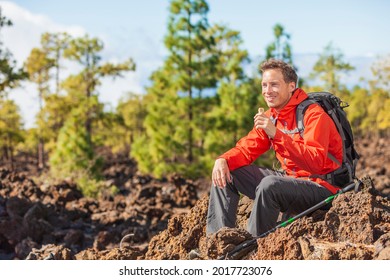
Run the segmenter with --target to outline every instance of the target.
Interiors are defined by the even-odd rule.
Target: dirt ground
[[[73,183],[64,181],[58,184],[36,183],[33,179],[34,169],[22,164],[14,171],[0,167],[0,259],[112,259],[211,259],[222,258],[236,246],[252,238],[244,229],[251,209],[251,201],[245,197],[241,200],[238,212],[237,229],[224,228],[210,236],[205,236],[205,224],[207,211],[209,179],[201,179],[194,181],[176,176],[160,180],[139,174],[134,163],[124,155],[106,155],[104,175],[108,186],[114,184],[119,187],[119,193],[114,196],[106,194],[97,199],[85,198]],[[365,186],[360,193],[349,192],[338,196],[329,211],[318,211],[270,234],[266,237],[258,240],[258,248],[239,257],[246,259],[390,259],[390,175],[390,154],[385,138],[368,138],[356,140],[358,152],[362,155],[358,168],[358,177],[364,178]]]

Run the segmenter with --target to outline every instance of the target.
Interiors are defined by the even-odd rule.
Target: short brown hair
[[[281,71],[285,82],[287,83],[294,82],[296,87],[297,85],[298,77],[294,68],[289,64],[281,60],[277,60],[277,59],[272,58],[265,61],[260,65],[260,69],[261,73],[263,73],[267,70],[273,69],[277,69]]]

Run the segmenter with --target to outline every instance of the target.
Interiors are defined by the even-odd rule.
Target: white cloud
[[[11,51],[19,64],[21,65],[28,56],[33,47],[39,47],[41,36],[44,32],[66,32],[74,36],[81,36],[86,32],[81,26],[64,26],[56,23],[46,16],[32,13],[29,11],[11,2],[5,1],[0,1],[0,4],[3,10],[4,15],[13,22],[13,26],[9,27],[4,27],[2,31],[2,39],[4,43]]]

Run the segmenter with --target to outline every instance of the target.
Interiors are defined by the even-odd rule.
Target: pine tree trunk
[[[44,168],[44,144],[42,138],[39,139],[38,150],[38,169],[41,170]]]
[[[189,122],[189,132],[188,138],[189,136],[188,143],[189,141],[188,152],[188,159],[189,163],[193,163],[193,130],[192,126],[193,118],[192,95],[192,71],[191,67],[192,59],[192,54],[191,50],[189,50],[188,57],[188,72],[189,82],[189,110],[188,114]],[[189,31],[189,38],[191,41],[191,28]],[[188,16],[189,23],[190,21],[191,14],[188,15]]]
[[[56,56],[56,72],[55,76],[56,74],[55,80],[56,78],[56,92],[57,96],[59,94],[60,80],[60,64],[59,66],[60,53],[61,52],[57,51]]]
[[[87,86],[86,94],[87,98],[87,102],[88,102],[87,106],[88,106],[86,119],[85,124],[85,126],[87,134],[87,141],[90,146],[92,145],[92,127],[91,112],[91,108],[89,103],[92,95],[92,87],[91,82],[92,84],[92,78],[91,78],[89,73],[87,73],[87,77],[86,80],[88,85]]]
[[[42,137],[42,132],[40,127],[39,129],[39,133],[38,138],[39,143],[38,144],[38,170],[42,170],[44,167],[44,143]],[[40,86],[39,93],[39,103],[40,111],[42,111],[43,107],[43,90]]]
[[[6,150],[6,154],[9,161],[9,165],[12,172],[14,169],[14,165],[13,150],[11,145],[12,145],[9,134],[7,134],[7,144],[5,148]]]

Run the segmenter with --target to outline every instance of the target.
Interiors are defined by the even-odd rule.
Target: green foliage
[[[48,58],[53,64],[55,71],[54,75],[55,77],[55,83],[56,87],[54,93],[59,94],[60,92],[60,74],[62,66],[62,63],[64,52],[68,47],[71,39],[71,36],[65,32],[58,33],[46,33],[42,34],[41,38],[41,42],[42,48]]]
[[[383,57],[379,57],[377,61],[373,63],[372,70],[374,79],[368,81],[369,87],[368,89],[355,87],[354,91],[349,97],[350,107],[346,110],[356,132],[361,134],[366,133],[370,133],[390,135],[390,90],[389,86],[390,72],[390,55]]]
[[[216,24],[209,28],[208,33],[214,43],[213,45],[212,52],[216,60],[214,76],[215,75],[215,80],[236,83],[246,78],[243,67],[244,64],[249,64],[250,60],[247,50],[240,49],[243,42],[239,32],[228,28],[227,26]]]
[[[21,131],[22,126],[22,122],[19,110],[19,107],[15,104],[14,100],[0,99],[0,129],[1,133],[10,134],[11,134],[16,136],[20,134],[19,131]]]
[[[36,121],[37,126],[40,131],[42,139],[44,140],[46,149],[50,153],[54,148],[56,144],[57,138],[60,130],[69,116],[72,108],[76,108],[79,104],[76,99],[71,98],[70,96],[65,96],[52,94],[44,97],[44,105],[41,111],[38,113]]]
[[[238,140],[249,132],[253,126],[253,117],[260,103],[258,99],[259,97],[258,91],[250,84],[250,80],[245,83],[239,84],[237,85],[233,83],[221,83],[218,89],[218,97],[219,104],[213,107],[208,116],[211,123],[210,128],[207,132],[205,139],[205,163],[213,164],[217,156],[234,146]],[[212,167],[208,166],[210,171]]]
[[[15,88],[19,86],[21,81],[25,79],[27,75],[23,70],[17,67],[16,62],[13,58],[12,54],[7,50],[0,50],[0,97],[7,96],[9,89]]]
[[[124,141],[130,146],[132,145],[135,139],[145,134],[144,120],[145,120],[147,113],[148,100],[146,96],[138,94],[129,93],[127,101],[121,100],[117,107],[117,113],[121,118],[123,126]]]
[[[98,101],[98,93],[97,88],[101,83],[101,78],[110,77],[114,78],[121,77],[124,72],[135,70],[135,65],[131,59],[124,62],[115,64],[102,62],[100,54],[103,49],[103,42],[97,38],[91,38],[87,35],[75,39],[66,33],[44,33],[41,39],[41,48],[32,50],[31,54],[25,65],[29,72],[31,80],[37,83],[44,104],[37,116],[38,136],[45,143],[45,147],[54,159],[50,160],[54,173],[60,173],[62,177],[70,176],[72,172],[82,173],[83,168],[87,168],[88,177],[95,178],[93,150],[96,144],[104,143],[103,137],[108,138],[106,131],[111,129],[110,125],[114,123],[117,118],[111,114],[103,112],[104,105]],[[67,151],[61,151],[59,144],[65,140],[60,138],[67,134],[62,130],[69,131],[76,123],[79,130],[75,137],[80,140],[73,139],[73,144],[81,149],[73,155],[66,155]],[[65,60],[77,62],[81,67],[81,71],[70,75],[60,82],[59,71],[64,68],[62,64]],[[48,85],[55,76],[56,87],[55,93],[51,93]],[[79,163],[71,167],[71,163],[77,157]],[[62,167],[61,156],[67,157]],[[86,131],[80,130],[83,125]],[[96,130],[97,136],[93,135]]]
[[[13,164],[13,160],[15,148],[18,144],[24,140],[23,138],[24,134],[22,130],[22,123],[21,118],[18,107],[13,100],[0,99],[0,150],[4,159],[10,164],[12,169]]]
[[[208,31],[209,26],[207,20],[208,4],[203,0],[176,0],[171,2],[170,13],[168,24],[168,33],[165,38],[165,44],[168,49],[169,54],[163,66],[151,76],[152,85],[148,90],[148,96],[149,100],[145,124],[147,143],[148,149],[142,147],[139,139],[135,140],[132,156],[138,161],[141,168],[153,168],[148,171],[158,176],[165,175],[174,171],[191,176],[200,175],[203,170],[198,169],[199,158],[204,152],[204,132],[206,128],[205,112],[209,109],[209,104],[203,96],[203,91],[215,87],[216,81],[214,73],[217,56],[212,52],[213,40]],[[150,160],[154,164],[148,164]]]
[[[80,121],[78,114],[74,114],[66,121],[64,126],[60,129],[56,148],[52,154],[50,162],[52,171],[62,177],[72,177],[73,172],[83,169],[91,170],[91,173],[95,173],[97,170],[94,158],[94,154],[91,146],[89,145],[87,133],[84,125]]]
[[[388,98],[384,100],[383,105],[380,109],[378,113],[377,118],[378,127],[379,131],[389,131],[390,127],[390,98]]]
[[[129,153],[131,147],[135,140],[145,134],[144,122],[147,112],[147,96],[131,93],[130,92],[126,100],[120,100],[116,109],[116,112],[102,112],[100,117],[97,121],[95,126],[94,141],[98,145],[110,147],[112,152],[122,152]]]
[[[96,88],[100,83],[100,79],[107,76],[120,77],[123,72],[132,70],[136,67],[131,60],[119,64],[101,63],[101,58],[99,54],[103,48],[102,42],[96,38],[90,38],[86,36],[79,38],[69,38],[63,52],[64,58],[76,61],[83,67],[79,74],[69,76],[62,82],[61,87],[68,94],[65,96],[53,95],[48,99],[46,111],[54,122],[50,124],[54,127],[60,128],[57,141],[50,158],[51,169],[52,173],[63,178],[70,177],[74,179],[85,195],[96,195],[102,186],[100,170],[102,159],[95,156],[94,145],[102,140],[104,134],[93,135],[93,131],[106,131],[114,119],[109,113],[103,113],[103,105],[98,100]],[[60,118],[56,118],[57,109],[61,110]]]
[[[345,85],[341,83],[340,78],[342,73],[347,73],[354,69],[350,64],[344,61],[344,56],[342,52],[333,46],[330,42],[324,49],[323,53],[319,57],[313,68],[313,72],[310,74],[310,78],[313,79],[319,78],[320,81],[323,81],[322,90],[328,91],[333,93],[337,95],[342,98],[345,98],[347,90]]]
[[[23,141],[18,143],[16,147],[17,147],[16,151],[20,151],[31,155],[35,155],[36,154],[39,141],[39,134],[37,128],[33,127],[35,128],[30,128],[26,130],[21,130],[20,134],[21,134]]]
[[[163,71],[156,71],[152,77],[154,83],[152,87],[148,89],[148,98],[150,101],[147,108],[147,114],[145,122],[146,135],[136,139],[131,152],[131,156],[135,158],[138,163],[140,170],[145,172],[152,173],[157,176],[166,175],[174,166],[178,165],[179,156],[184,154],[185,148],[182,144],[182,116],[186,113],[179,104],[179,98],[174,90],[171,86],[169,78]]]
[[[122,76],[123,72],[131,71],[135,70],[135,65],[131,59],[119,64],[106,63],[102,64],[100,53],[104,47],[102,41],[97,38],[90,38],[87,34],[83,37],[77,38],[70,40],[68,47],[64,51],[64,57],[77,62],[83,67],[82,71],[77,75],[71,76],[67,79],[67,83],[64,88],[68,87],[68,95],[73,96],[72,92],[76,92],[76,94],[82,92],[88,100],[89,99],[97,96],[96,87],[101,84],[100,79],[104,77],[110,77],[114,78]],[[87,141],[91,144],[93,131],[93,121],[99,117],[99,114],[96,114],[101,106],[97,103],[94,107],[87,106],[88,110],[86,113],[84,122],[87,130],[87,136],[91,138]]]
[[[85,172],[79,170],[79,171],[74,174],[76,174],[75,181],[78,187],[82,192],[84,196],[91,197],[97,197],[102,193],[105,188],[105,183],[102,181],[91,176],[88,172],[83,171]],[[112,192],[115,193],[115,189],[113,189]]]
[[[217,95],[214,103],[206,115],[209,124],[205,132],[204,146],[205,150],[202,160],[208,174],[210,174],[212,166],[217,156],[234,146],[239,139],[248,133],[253,128],[253,118],[259,106],[265,107],[264,99],[260,99],[260,94],[257,79],[247,79],[242,66],[249,62],[248,52],[241,49],[242,41],[238,32],[231,30],[224,26],[215,25],[212,29],[212,34],[216,43],[214,52],[218,53],[218,63],[216,66],[218,74],[219,85],[217,89]]]
[[[366,107],[367,113],[366,117],[362,120],[361,127],[362,131],[369,131],[373,132],[378,131],[389,129],[390,127],[385,125],[388,123],[389,111],[386,111],[386,103],[388,107],[389,93],[382,90],[378,89],[371,93],[369,98],[369,102]]]
[[[40,110],[42,110],[43,104],[43,97],[48,95],[49,91],[49,86],[50,74],[49,70],[54,66],[54,60],[47,57],[47,53],[40,49],[34,48],[31,52],[25,63],[25,68],[29,76],[29,80],[37,84],[39,96],[39,104]],[[38,145],[38,168],[42,169],[45,165],[44,158],[44,141],[42,127],[38,127]]]
[[[103,49],[103,42],[97,38],[90,38],[87,34],[83,37],[70,39],[68,47],[64,51],[64,58],[66,58],[79,63],[83,68],[80,74],[85,85],[85,93],[88,97],[92,95],[97,85],[100,85],[100,78],[105,77],[122,77],[123,72],[131,71],[135,71],[135,65],[131,58],[122,63],[115,64],[111,63],[101,63],[101,58],[100,53]]]
[[[101,147],[99,146],[109,147],[113,153],[123,152],[128,153],[130,147],[129,134],[124,124],[123,119],[118,113],[114,112],[101,112],[99,118],[96,119],[94,125],[94,131],[92,141],[96,146]]]
[[[149,144],[150,141],[146,135],[143,135],[138,138],[135,141],[132,146],[131,153],[130,151],[130,156],[135,159],[137,163],[137,167],[139,171],[145,174],[150,174],[153,172],[154,168],[154,162],[151,156],[151,152],[152,153],[149,149],[150,143]],[[162,174],[159,175],[162,176]]]
[[[348,100],[348,104],[351,105],[345,109],[348,115],[348,118],[355,133],[359,133],[363,132],[364,127],[361,125],[365,118],[367,118],[368,111],[367,110],[370,101],[370,97],[369,92],[367,89],[356,87]]]
[[[85,111],[81,110],[75,109],[62,128],[59,133],[56,147],[53,152],[50,158],[51,174],[58,178],[70,178],[76,181],[84,194],[85,195],[97,194],[100,191],[94,187],[99,186],[98,181],[101,178],[100,169],[102,165],[102,159],[95,156],[93,149],[89,141],[90,139],[85,126],[81,120],[85,119]]]
[[[25,63],[25,69],[29,76],[29,80],[37,84],[40,97],[42,97],[45,93],[47,94],[49,90],[49,86],[48,83],[50,79],[50,75],[49,70],[54,66],[54,62],[52,59],[48,58],[46,53],[42,50],[38,48],[33,48],[30,53],[30,54]]]

